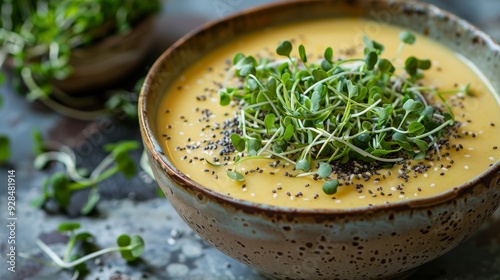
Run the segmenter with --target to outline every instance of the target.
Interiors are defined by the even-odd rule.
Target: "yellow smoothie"
[[[298,177],[293,165],[282,160],[248,160],[237,165],[237,171],[245,175],[245,180],[241,182],[230,179],[226,174],[226,170],[234,168],[233,161],[234,155],[220,155],[224,146],[224,133],[228,133],[238,106],[220,106],[218,91],[226,82],[226,74],[235,53],[239,52],[259,58],[282,59],[276,56],[275,49],[281,40],[290,40],[297,46],[302,43],[306,48],[311,61],[321,58],[326,47],[333,47],[335,60],[353,57],[363,57],[362,33],[385,46],[384,57],[391,59],[395,56],[400,42],[398,38],[401,28],[380,24],[378,29],[368,28],[370,22],[360,19],[327,19],[268,28],[233,40],[200,58],[178,77],[166,93],[158,109],[157,120],[160,141],[166,154],[177,168],[195,181],[210,189],[235,198],[264,204],[303,208],[351,208],[372,205],[378,205],[427,197],[443,192],[473,179],[500,159],[499,140],[500,112],[498,96],[487,80],[463,57],[425,37],[417,36],[416,44],[405,46],[402,53],[393,61],[394,65],[405,65],[402,59],[411,55],[432,60],[432,67],[425,72],[423,83],[439,90],[456,89],[470,83],[472,96],[465,94],[451,94],[446,97],[454,112],[455,120],[459,125],[456,135],[448,135],[449,144],[434,152],[426,159],[412,160],[370,173],[351,170],[348,183],[342,181],[335,195],[327,195],[322,190],[323,181],[315,179],[311,176]],[[293,49],[292,56],[298,57],[297,47]]]

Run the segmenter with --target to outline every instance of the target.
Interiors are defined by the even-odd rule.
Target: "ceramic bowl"
[[[70,76],[63,80],[53,80],[53,85],[59,89],[71,95],[89,95],[89,91],[99,89],[115,83],[130,73],[140,65],[150,49],[153,39],[153,32],[155,21],[155,16],[149,16],[133,27],[130,32],[123,34],[115,34],[104,39],[98,43],[88,47],[77,49],[73,51],[69,62],[72,68],[72,72]]]
[[[500,204],[500,161],[473,180],[443,193],[427,198],[371,207],[341,210],[311,210],[261,205],[234,199],[220,193],[216,193],[193,181],[179,171],[163,153],[159,143],[160,138],[154,124],[157,106],[166,88],[176,75],[205,52],[222,44],[229,38],[271,25],[304,20],[309,18],[355,16],[404,27],[432,38],[467,57],[492,81],[500,76],[500,47],[486,35],[468,23],[431,5],[416,2],[371,0],[365,1],[290,1],[253,9],[209,24],[179,40],[161,56],[148,74],[139,102],[140,126],[144,143],[154,173],[160,187],[182,218],[206,241],[224,253],[274,278],[285,279],[372,279],[398,277],[452,249],[473,234]]]

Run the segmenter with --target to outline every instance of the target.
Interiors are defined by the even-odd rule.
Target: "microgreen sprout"
[[[10,139],[7,136],[3,135],[0,134],[0,165],[3,164],[8,161],[11,155]],[[0,109],[3,105],[3,98],[0,94]],[[1,82],[0,80],[0,84],[1,86]],[[1,79],[1,75],[0,77]]]
[[[120,251],[121,257],[127,261],[133,261],[140,257],[144,252],[144,243],[143,238],[137,235],[131,236],[124,234],[119,236],[116,241],[117,246],[102,249],[80,257],[74,250],[78,244],[83,245],[87,245],[91,244],[95,237],[90,233],[85,231],[81,232],[76,232],[81,227],[80,223],[72,222],[59,224],[58,231],[64,234],[69,238],[62,258],[40,239],[35,240],[37,245],[46,255],[50,260],[50,262],[32,256],[22,252],[20,254],[21,257],[35,261],[48,266],[57,267],[63,269],[73,269],[74,273],[73,279],[76,279],[87,272],[86,262],[102,255]]]
[[[234,164],[234,168],[227,172],[229,178],[243,182],[244,176],[237,172],[237,165],[244,160],[255,158],[268,159],[281,158],[295,166],[295,170],[304,171],[299,176],[315,174],[324,180],[323,191],[328,194],[335,193],[339,184],[338,180],[332,177],[332,162],[346,163],[351,160],[370,162],[381,162],[380,166],[397,163],[407,159],[422,159],[430,148],[445,134],[446,128],[454,124],[453,113],[441,94],[431,88],[417,84],[423,76],[423,71],[431,69],[431,60],[408,57],[402,67],[382,57],[385,47],[363,34],[364,57],[334,61],[332,48],[326,48],[323,60],[315,62],[308,61],[305,47],[301,44],[298,49],[299,59],[291,57],[293,48],[291,42],[282,40],[275,52],[289,60],[276,62],[265,60],[265,64],[260,64],[255,58],[238,53],[233,60],[234,66],[230,69],[242,83],[241,87],[228,83],[220,92],[220,104],[225,106],[234,101],[242,107],[237,114],[241,133],[231,135],[231,140],[235,148],[240,154]],[[406,31],[400,34],[401,44],[398,55],[404,45],[416,43],[416,36]],[[438,105],[430,106],[424,95],[434,95],[443,102],[447,111]],[[318,166],[317,171],[311,171],[311,166]],[[252,69],[251,73],[241,69]]]
[[[11,152],[10,151],[10,141],[8,137],[4,135],[0,135],[0,164],[2,164],[6,162],[10,157]]]
[[[44,168],[49,161],[55,161],[63,164],[66,172],[56,172],[44,181],[42,193],[40,197],[32,201],[32,205],[38,207],[42,207],[49,199],[53,199],[62,209],[67,211],[70,206],[71,197],[74,192],[86,189],[90,189],[87,199],[85,203],[80,210],[80,214],[85,215],[89,214],[94,208],[100,198],[97,186],[99,183],[118,173],[122,173],[127,178],[132,178],[136,173],[136,164],[128,152],[139,148],[139,143],[136,141],[124,141],[113,144],[104,145],[104,149],[110,153],[95,168],[90,174],[85,170],[77,168],[76,163],[76,156],[69,147],[48,141],[42,149],[40,145],[39,133],[34,133],[35,143],[38,143],[36,150],[42,150],[42,152],[35,157],[34,164],[35,168],[40,169]]]
[[[66,1],[54,0],[22,1],[12,0],[1,1],[0,26],[0,68],[9,67],[15,71],[15,82],[23,86],[18,88],[21,93],[25,94],[28,101],[38,100],[56,112],[80,119],[92,119],[110,114],[109,109],[89,109],[101,104],[103,99],[91,96],[79,97],[69,94],[57,88],[55,81],[64,80],[71,76],[74,71],[72,56],[75,52],[96,45],[109,36],[128,33],[135,26],[147,17],[160,10],[160,1],[156,0],[130,1],[88,0],[70,0]],[[111,105],[120,106],[124,104],[119,96],[110,101]],[[134,112],[126,106],[119,110],[129,114]],[[0,83],[6,78],[0,74]],[[83,109],[84,105],[92,105]]]

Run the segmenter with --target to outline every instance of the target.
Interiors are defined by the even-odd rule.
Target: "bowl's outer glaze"
[[[498,207],[500,200],[500,161],[472,181],[437,196],[388,205],[342,210],[314,209],[295,209],[262,205],[236,200],[222,194],[211,191],[192,181],[177,170],[163,153],[157,139],[154,124],[156,107],[171,80],[200,55],[238,35],[271,25],[320,17],[359,16],[374,20],[373,25],[366,28],[380,28],[380,23],[399,25],[433,38],[469,58],[485,75],[491,82],[498,78],[500,71],[500,47],[487,36],[466,22],[427,4],[396,1],[294,1],[252,10],[208,25],[180,40],[161,56],[148,74],[140,99],[139,109],[142,136],[153,171],[161,188],[180,215],[201,237],[223,252],[273,277],[296,279],[363,279],[386,278],[403,273],[445,253],[470,236]],[[493,83],[496,91],[500,91],[500,85]]]

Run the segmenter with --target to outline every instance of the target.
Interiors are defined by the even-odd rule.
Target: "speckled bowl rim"
[[[277,206],[253,202],[234,198],[207,188],[188,177],[176,168],[162,151],[161,146],[155,136],[154,129],[150,120],[150,112],[146,112],[149,88],[157,77],[162,62],[178,47],[188,40],[219,25],[223,25],[238,17],[285,5],[292,5],[308,2],[323,2],[329,0],[293,0],[262,5],[229,15],[221,19],[212,21],[199,27],[181,38],[167,49],[156,61],[149,71],[140,94],[138,107],[140,127],[144,145],[161,169],[170,174],[163,174],[168,177],[174,176],[178,184],[180,182],[195,191],[200,192],[222,204],[228,204],[233,206],[237,209],[245,209],[252,212],[261,210],[267,213],[282,214],[327,215],[344,215],[370,213],[381,211],[404,209],[412,209],[435,206],[446,203],[466,193],[470,192],[485,179],[493,176],[500,171],[500,160],[496,162],[486,170],[471,180],[444,192],[432,196],[391,203],[342,209],[336,208],[304,208]],[[395,3],[412,6],[429,12],[429,17],[443,16],[449,18],[450,21],[456,22],[467,31],[472,33],[485,42],[492,51],[500,52],[500,46],[488,35],[481,31],[477,27],[453,14],[431,4],[416,1],[394,0],[371,0],[371,2],[390,3]],[[357,1],[344,1],[353,3]]]

